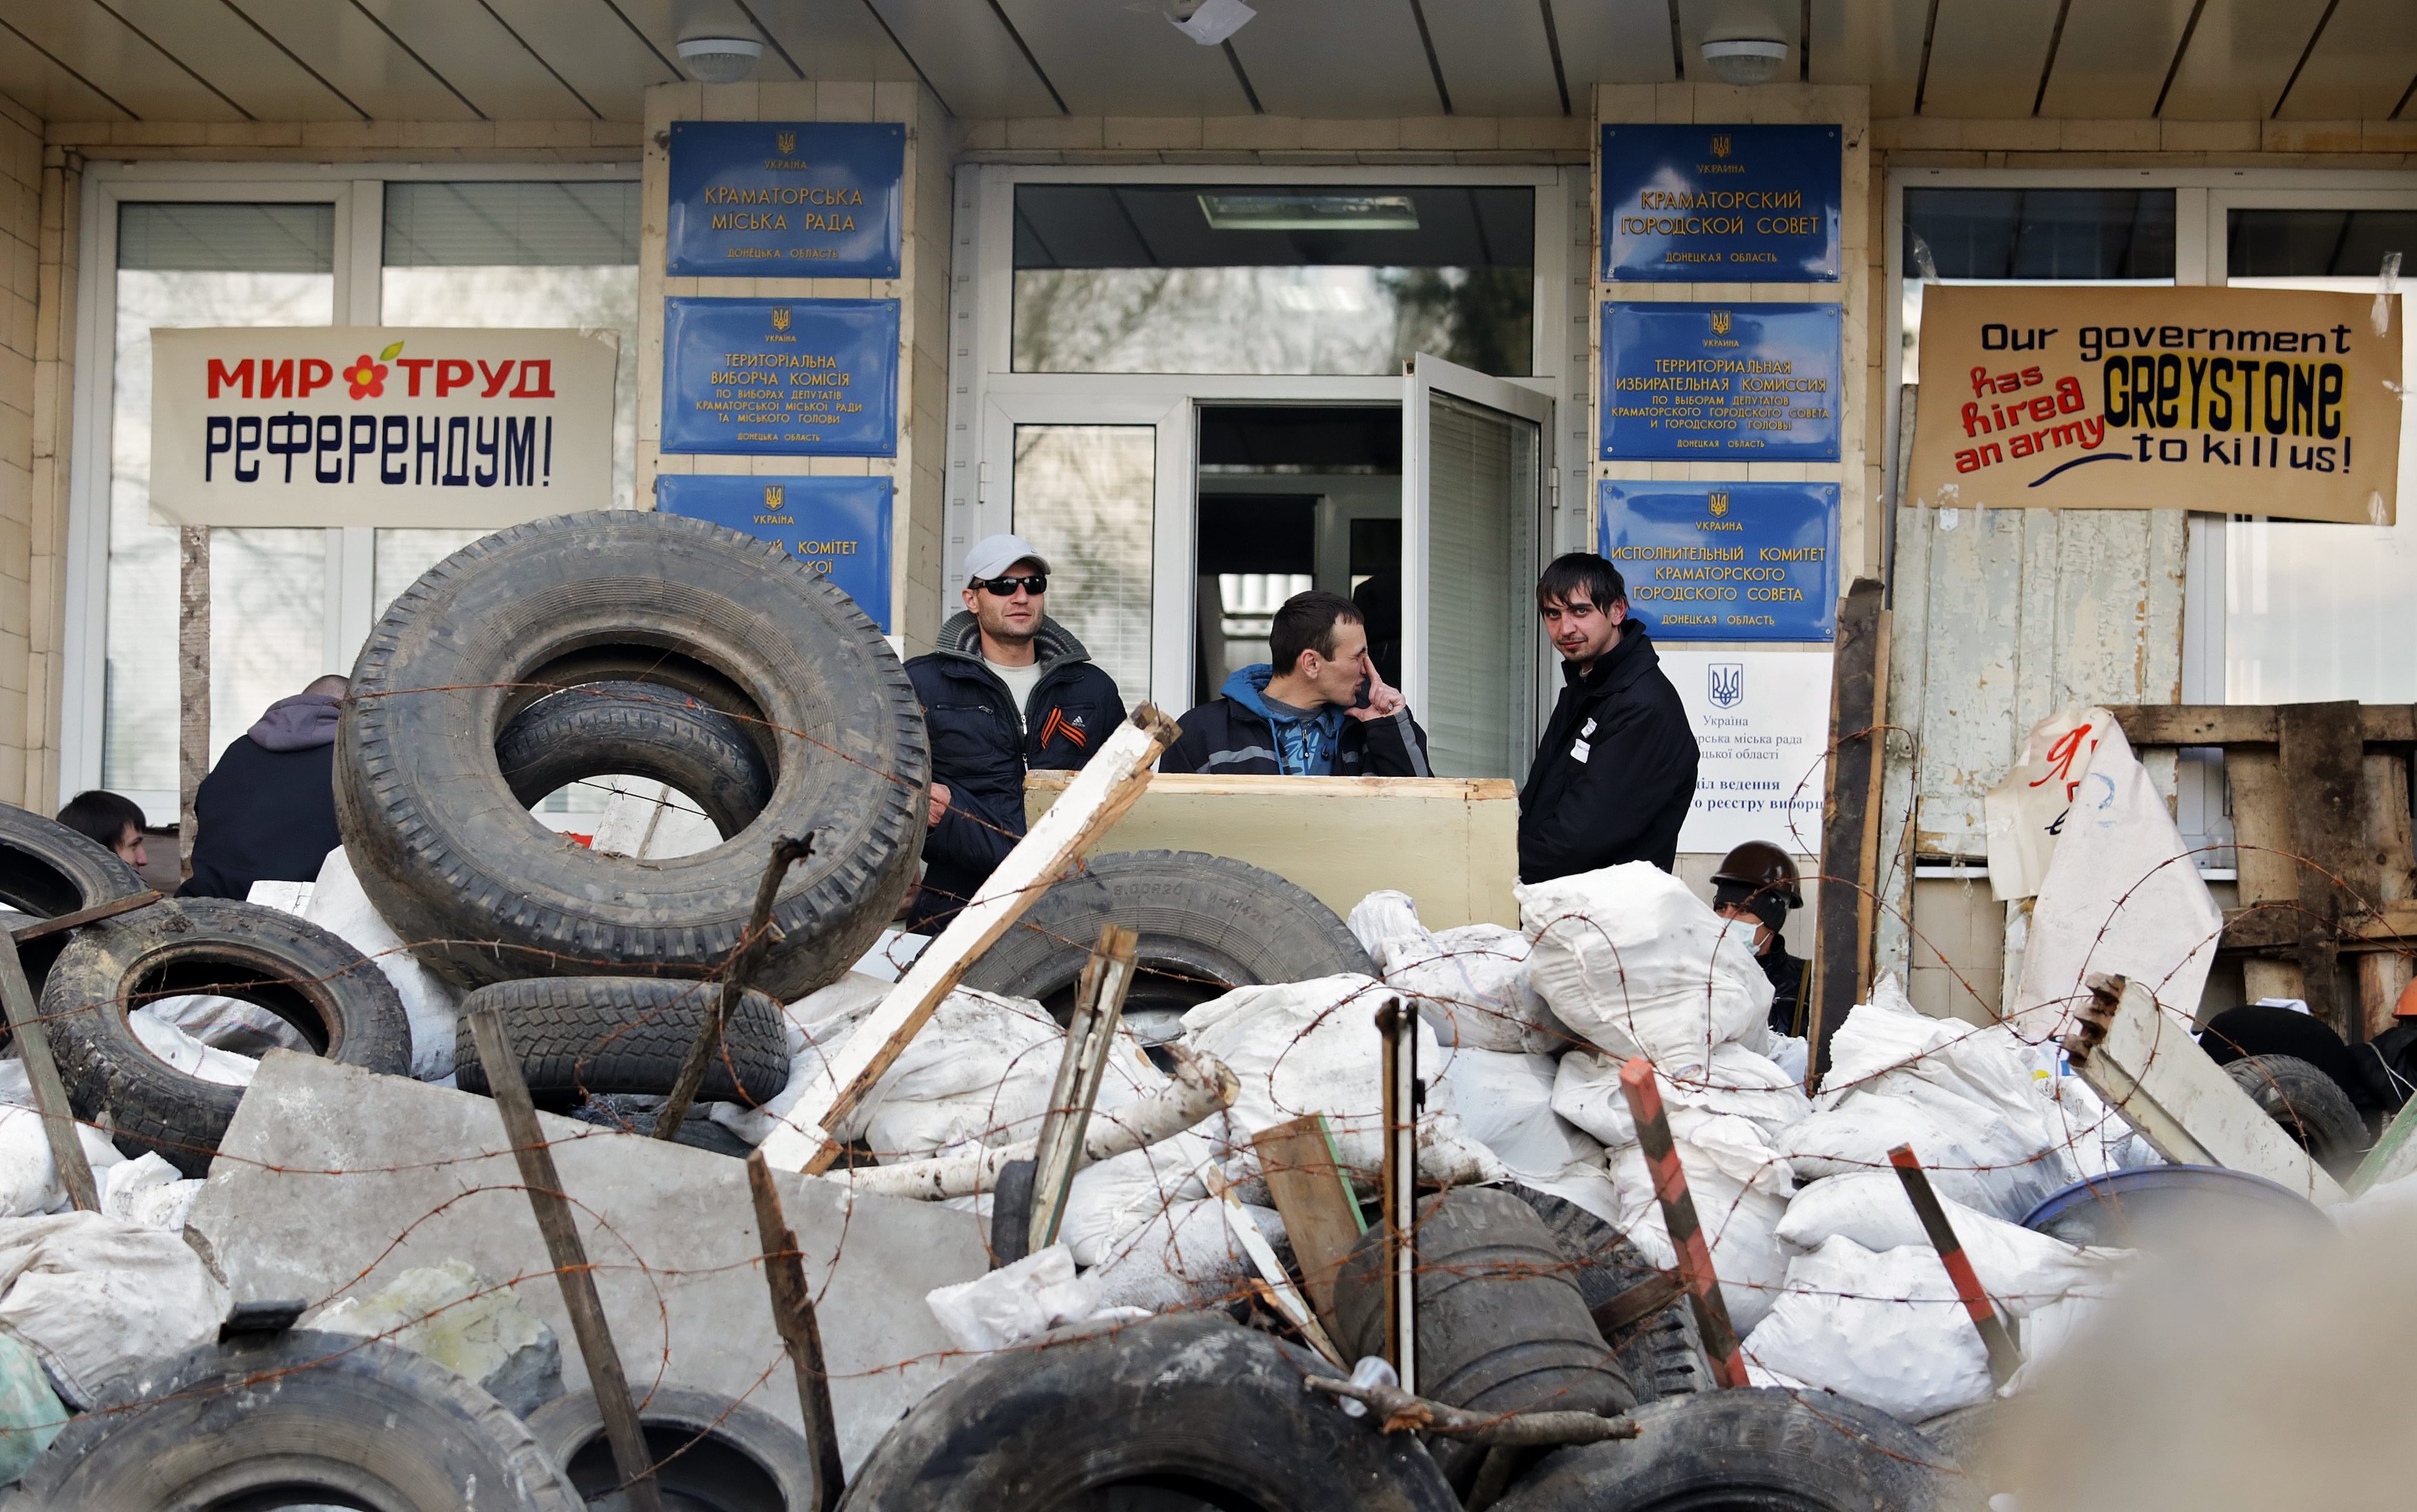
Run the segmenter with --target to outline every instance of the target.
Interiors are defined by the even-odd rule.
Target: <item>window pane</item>
[[[1905,197],[1905,269],[1908,279],[2019,280],[2170,280],[2175,269],[2175,196],[2171,189],[1908,189]]]
[[[2227,270],[2231,279],[2278,277],[2379,276],[2385,255],[2397,253],[2417,270],[2417,210],[2338,210],[2256,209],[2227,212]]]
[[[121,266],[116,279],[102,784],[119,791],[174,793],[177,786],[177,530],[153,522],[149,507],[152,327],[327,325],[333,318],[332,204],[124,204],[119,215]],[[242,734],[270,701],[297,692],[325,667],[326,534],[316,530],[213,530],[212,535],[212,752]]]
[[[1012,485],[1013,528],[1049,559],[1052,570],[1046,612],[1084,643],[1092,661],[1114,678],[1129,708],[1149,698],[1155,429],[1148,426],[1021,425],[1015,428]]]
[[[1429,412],[1428,707],[1418,712],[1428,729],[1432,764],[1437,776],[1522,778],[1528,764],[1533,722],[1528,695],[1535,682],[1536,618],[1528,588],[1536,576],[1534,523],[1537,513],[1541,437],[1534,423],[1437,394]]]
[[[1524,375],[1532,370],[1533,190],[1502,187],[1313,188],[1028,184],[1016,189],[1012,365],[1016,370],[1356,374],[1391,374],[1421,349],[1490,373]]]
[[[584,182],[390,183],[385,190],[384,262],[386,266],[582,266],[634,265],[638,260],[640,185],[634,180]]]

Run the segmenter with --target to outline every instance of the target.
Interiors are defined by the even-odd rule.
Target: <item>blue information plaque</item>
[[[700,519],[783,545],[813,572],[847,593],[884,633],[890,633],[892,480],[887,477],[721,476],[663,474],[657,478],[657,507],[661,512]]]
[[[1841,278],[1842,130],[1836,126],[1615,125],[1602,128],[1600,200],[1604,279],[1634,281],[1685,282],[1744,281],[1777,282],[1836,281]]]
[[[671,275],[897,278],[901,271],[904,128],[888,123],[678,122],[669,128],[667,273]]]
[[[666,300],[661,450],[677,453],[895,456],[901,305],[895,299],[761,299],[674,297]]]
[[[1842,350],[1841,306],[1832,303],[1739,305],[1604,302],[1602,312],[1602,393],[1599,458],[1627,461],[1838,461],[1839,457]]]
[[[1598,550],[1620,569],[1632,606],[1647,613],[1656,639],[1803,642],[1834,640],[1839,584],[1840,491],[1835,484],[1605,481],[1599,482]]]

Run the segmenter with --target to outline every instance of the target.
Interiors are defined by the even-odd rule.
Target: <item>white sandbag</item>
[[[1665,1068],[1707,1062],[1715,1048],[1763,1031],[1773,991],[1751,950],[1752,927],[1720,917],[1679,879],[1648,863],[1636,862],[1516,888],[1524,932],[1534,945],[1528,962],[1528,979],[1560,1021],[1595,1046],[1619,1058],[1642,1052]]]
[[[413,1076],[423,1081],[438,1081],[453,1074],[460,991],[422,965],[377,911],[360,886],[344,848],[341,846],[327,854],[301,916],[340,937],[379,968],[401,998],[410,1024]]]
[[[268,1008],[236,998],[213,994],[181,994],[154,1000],[131,1011],[129,1019],[157,1021],[173,1027],[205,1046],[255,1058],[274,1048],[309,1051],[309,1044],[300,1032]]]
[[[1774,1232],[1786,1208],[1793,1186],[1786,1163],[1774,1153],[1756,1126],[1743,1118],[1680,1109],[1670,1111],[1674,1145],[1686,1177],[1700,1228],[1709,1238],[1713,1263],[1732,1322],[1741,1334],[1752,1329],[1771,1306],[1788,1263]],[[1654,1265],[1669,1269],[1677,1259],[1641,1147],[1631,1144],[1606,1153],[1620,1202],[1619,1226]]]
[[[72,1407],[91,1408],[108,1382],[132,1368],[177,1354],[214,1337],[228,1307],[228,1293],[180,1234],[89,1212],[0,1221],[0,1324],[39,1353],[53,1383]]]
[[[1100,1264],[1128,1237],[1178,1203],[1208,1196],[1208,1178],[1221,1163],[1221,1152],[1211,1139],[1187,1130],[1169,1139],[1078,1170],[1072,1181],[1059,1226],[1057,1240],[1072,1251],[1075,1263],[1087,1266]]]
[[[205,1180],[186,1177],[157,1152],[147,1152],[141,1157],[95,1171],[103,1215],[156,1228],[180,1232]]]
[[[1313,1111],[1326,1116],[1342,1165],[1358,1179],[1373,1179],[1382,1167],[1382,1042],[1373,1016],[1388,993],[1368,976],[1345,974],[1306,982],[1240,988],[1184,1013],[1184,1043],[1225,1064],[1238,1078],[1239,1093],[1228,1115],[1238,1141],[1228,1172],[1239,1183],[1256,1174],[1256,1156],[1239,1140]],[[1466,1134],[1457,1115],[1433,1109],[1418,1121],[1420,1173],[1456,1185],[1507,1175],[1501,1162]],[[1415,1031],[1418,1061],[1423,1075],[1443,1064],[1433,1030],[1421,1019]]]
[[[1429,1082],[1429,1107],[1453,1112],[1469,1137],[1488,1147],[1519,1180],[1533,1187],[1539,1178],[1556,1178],[1574,1161],[1599,1160],[1601,1147],[1597,1140],[1557,1113],[1553,1106],[1557,1064],[1549,1055],[1490,1051],[1463,1046],[1445,1051],[1442,1068]]]
[[[2112,1289],[2117,1269],[2131,1257],[2128,1250],[2074,1246],[1941,1197],[1941,1205],[1984,1289],[2006,1310],[2019,1318],[2073,1293],[2103,1294]],[[1930,1248],[1930,1240],[1893,1171],[1845,1174],[1809,1183],[1798,1190],[1775,1233],[1797,1255],[1816,1250],[1832,1238],[1844,1237],[1873,1252],[1908,1247]]]
[[[1717,1047],[1707,1066],[1682,1066],[1671,1073],[1657,1066],[1655,1080],[1665,1106],[1733,1115],[1751,1121],[1770,1139],[1804,1119],[1812,1107],[1798,1082],[1774,1063],[1736,1044]],[[1619,1077],[1622,1062],[1597,1053],[1578,1051],[1560,1058],[1553,1089],[1553,1106],[1558,1114],[1608,1146],[1633,1144],[1638,1136]]]
[[[946,997],[866,1098],[862,1138],[883,1162],[920,1158],[963,1143],[1000,1143],[1037,1137],[1066,1042],[1064,1032],[1038,1003],[960,988]]]
[[[1557,1020],[1527,978],[1526,963],[1531,948],[1524,933],[1497,924],[1477,924],[1430,932],[1418,921],[1413,901],[1404,893],[1386,889],[1371,894],[1351,911],[1350,927],[1376,964],[1380,977],[1421,1015],[1443,1044],[1499,1052],[1554,1053],[1571,1047],[1576,1036]]]
[[[258,1059],[210,1046],[187,1032],[139,1009],[127,1015],[129,1027],[146,1050],[172,1068],[201,1080],[225,1085],[248,1086],[259,1069]]]
[[[1781,1296],[1743,1342],[1746,1355],[1764,1368],[1854,1399],[1910,1423],[1990,1399],[1993,1389],[1984,1348],[1935,1251],[1926,1245],[1871,1251],[1841,1235],[1790,1263]]]
[[[1804,1037],[1771,1034],[1762,1053],[1799,1084],[1806,1083],[1809,1066],[1809,1040]]]
[[[1214,1198],[1173,1203],[1123,1239],[1087,1277],[1099,1286],[1099,1308],[1135,1307],[1154,1313],[1217,1303],[1239,1294],[1250,1263],[1242,1242],[1228,1227],[1230,1207]]]
[[[0,1217],[22,1217],[66,1211],[71,1201],[58,1177],[42,1119],[31,1106],[30,1093],[25,1093],[23,1105],[0,1106]],[[102,1130],[79,1123],[77,1135],[99,1183],[107,1170],[127,1160]],[[20,1063],[12,1060],[0,1064],[14,1069]]]
[[[761,1144],[808,1094],[817,1088],[833,1090],[828,1061],[849,1033],[886,998],[893,984],[871,974],[850,971],[836,981],[783,1007],[782,1017],[791,1072],[782,1091],[753,1109],[733,1104],[713,1104],[708,1116],[750,1144]],[[842,1139],[859,1137],[863,1124],[860,1116],[849,1120],[838,1133]]]
[[[1074,1258],[1065,1245],[1053,1245],[967,1282],[937,1288],[926,1294],[926,1305],[958,1348],[975,1353],[1005,1349],[1039,1337],[1052,1328],[1088,1318],[1099,1307],[1101,1284],[1096,1277],[1077,1277]]]

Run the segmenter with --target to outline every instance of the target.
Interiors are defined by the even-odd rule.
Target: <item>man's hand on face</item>
[[[1347,712],[1354,718],[1363,721],[1391,717],[1406,705],[1404,695],[1385,682],[1370,658],[1363,653],[1361,658],[1362,673],[1367,680],[1369,703],[1367,707],[1348,707]]]
[[[929,815],[926,827],[936,826],[947,813],[951,795],[950,791],[946,784],[936,781],[931,784],[929,791]]]

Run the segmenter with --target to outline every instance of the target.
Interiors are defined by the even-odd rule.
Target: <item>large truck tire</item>
[[[696,979],[718,968],[739,942],[775,836],[816,835],[814,854],[783,882],[772,917],[778,930],[754,980],[784,1002],[834,979],[872,945],[908,887],[925,832],[930,756],[920,703],[888,641],[852,601],[777,546],[701,522],[646,511],[594,511],[515,526],[469,544],[428,571],[389,607],[362,649],[340,728],[335,775],[340,825],[363,886],[383,915],[432,967],[464,987],[535,975],[652,975]],[[667,686],[734,719],[754,736],[772,774],[771,794],[751,824],[718,846],[689,855],[644,861],[598,854],[548,831],[528,813],[501,771],[494,745],[518,715],[550,692],[613,680]]]
[[[768,803],[774,783],[763,751],[741,722],[672,687],[623,680],[578,686],[546,696],[515,716],[495,741],[496,763],[517,802],[529,809],[560,787],[600,776],[622,775],[660,781],[692,798],[724,840],[747,827]]]
[[[584,1512],[568,1477],[528,1428],[482,1388],[417,1353],[383,1341],[310,1331],[294,1331],[204,1346],[150,1372],[131,1400],[73,1419],[27,1472],[20,1487],[27,1504],[50,1512],[167,1512],[171,1509],[332,1505],[402,1512]]]
[[[661,1384],[646,1395],[638,1407],[641,1429],[667,1512],[815,1512],[832,1500],[821,1491],[815,1453],[806,1438],[763,1410],[717,1393]],[[619,1476],[594,1392],[585,1389],[557,1398],[528,1416],[527,1425],[591,1507],[618,1504]]]
[[[456,1034],[456,1078],[460,1090],[485,1095],[491,1088],[469,1022],[476,1010],[497,1008],[535,1102],[541,1108],[568,1110],[593,1095],[668,1096],[692,1046],[708,1016],[719,1010],[721,984],[648,978],[533,978],[479,988],[462,1001]],[[722,1030],[721,1044],[697,1095],[700,1099],[757,1105],[783,1091],[790,1070],[780,1007],[762,992],[743,991]]]
[[[1568,1263],[1567,1274],[1590,1311],[1634,1287],[1664,1274],[1630,1241],[1602,1218],[1561,1197],[1513,1183],[1504,1188],[1535,1210]],[[1640,1402],[1711,1390],[1716,1386],[1691,1303],[1682,1297],[1608,1338]]]
[[[1013,927],[966,971],[963,985],[1041,1002],[1061,1015],[1071,1009],[1078,978],[1105,924],[1116,923],[1138,931],[1137,974],[1124,1010],[1140,1030],[1236,987],[1310,980],[1345,973],[1377,975],[1363,947],[1331,909],[1287,879],[1236,859],[1200,853],[1154,851],[1101,854],[1036,899]]]
[[[53,917],[146,891],[146,885],[120,857],[81,834],[41,815],[14,806],[0,805],[0,905],[37,919]],[[22,947],[20,955],[31,990],[38,998],[48,970],[66,943],[65,935],[53,935]],[[6,1024],[0,1024],[0,1040],[6,1037]]]
[[[1333,1397],[1305,1389],[1304,1376],[1341,1374],[1315,1354],[1211,1314],[1165,1315],[987,1355],[941,1385],[891,1428],[853,1477],[839,1512],[1055,1512],[1067,1507],[1249,1507],[1267,1512],[1455,1512],[1460,1504],[1412,1434],[1384,1434],[1376,1418],[1346,1416]]]
[[[2356,1167],[2367,1144],[2365,1124],[2346,1092],[2329,1074],[2308,1060],[2282,1054],[2259,1054],[2230,1061],[2224,1068],[2231,1081],[2244,1092],[2319,1165],[2336,1176],[2346,1175]]]
[[[128,1015],[151,1000],[188,994],[216,994],[257,1004],[282,1018],[320,1056],[384,1074],[409,1075],[412,1059],[410,1025],[399,995],[379,969],[339,936],[292,915],[231,900],[196,898],[167,901],[80,929],[51,969],[41,1005],[61,1074],[78,1117],[103,1125],[118,1142],[158,1152],[188,1176],[203,1176],[246,1089],[189,1075],[160,1060],[137,1036]]]

